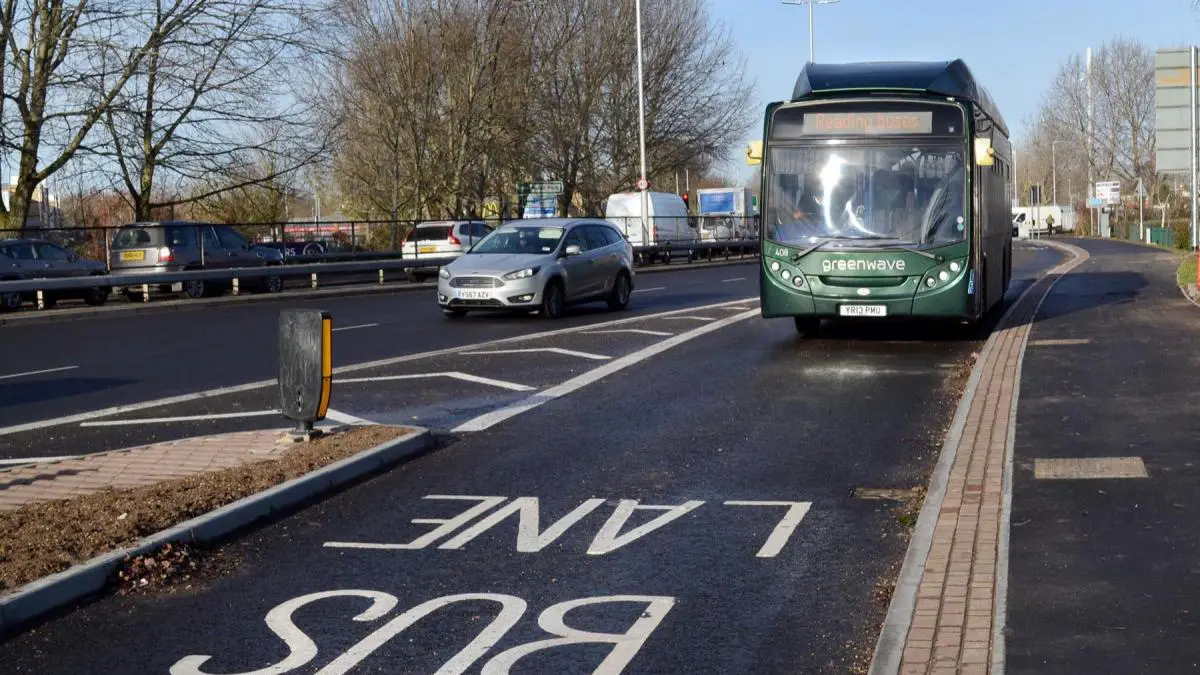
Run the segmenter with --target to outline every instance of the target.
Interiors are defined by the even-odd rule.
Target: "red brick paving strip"
[[[76,497],[109,488],[130,488],[225,468],[229,468],[278,456],[293,444],[283,439],[287,429],[273,429],[223,434],[170,441],[71,459],[21,466],[0,470],[0,511],[11,511],[31,503]]]
[[[996,602],[998,550],[1000,543],[1005,472],[1015,395],[1019,382],[1019,363],[1035,313],[1055,280],[1086,260],[1087,253],[1075,247],[1068,247],[1077,256],[1064,262],[1042,277],[1005,318],[997,330],[994,343],[976,368],[983,368],[957,449],[918,589],[916,601],[900,664],[900,675],[989,674],[995,657],[993,639]]]

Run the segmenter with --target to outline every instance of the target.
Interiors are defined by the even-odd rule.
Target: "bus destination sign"
[[[904,112],[837,112],[809,113],[804,115],[801,134],[806,135],[887,135],[928,134],[933,132],[933,113],[929,111],[906,111]]]

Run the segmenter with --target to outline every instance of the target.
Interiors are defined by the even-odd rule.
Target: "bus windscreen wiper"
[[[804,250],[794,254],[790,259],[792,263],[795,263],[808,254],[833,241],[833,238],[828,238]]]

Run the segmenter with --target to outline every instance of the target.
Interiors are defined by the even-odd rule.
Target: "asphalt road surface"
[[[602,302],[572,307],[564,318],[551,323],[532,316],[478,315],[458,323],[444,319],[431,290],[377,295],[271,302],[159,313],[103,315],[60,323],[3,326],[4,350],[0,351],[0,428],[131,403],[273,378],[277,372],[276,352],[279,310],[286,308],[327,309],[335,322],[334,363],[343,365],[615,319]],[[631,307],[619,316],[633,316],[757,295],[754,261],[743,264],[638,275]]]
[[[341,403],[342,413],[390,423],[410,418],[439,430],[445,446],[224,546],[220,572],[185,591],[105,598],[0,645],[0,661],[13,673],[86,673],[102,663],[107,673],[498,673],[511,672],[580,673],[844,673],[867,664],[888,596],[876,584],[894,575],[906,546],[903,512],[892,502],[858,498],[855,488],[913,488],[926,483],[978,340],[938,339],[904,327],[848,330],[832,339],[798,340],[790,321],[762,321],[752,299],[602,329],[638,332],[568,333],[506,348],[559,348],[554,352],[448,355],[358,371],[360,393]],[[1014,295],[1060,257],[1049,249],[1021,246],[1015,257]],[[475,379],[432,375],[442,394],[408,398],[392,376],[460,372]]]

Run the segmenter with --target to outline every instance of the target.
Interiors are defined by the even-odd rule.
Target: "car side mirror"
[[[74,263],[79,261],[80,257],[76,254],[71,254],[68,258],[68,262]]]
[[[581,247],[578,245],[569,245],[565,247],[564,252],[565,256],[576,256],[582,253]]]

